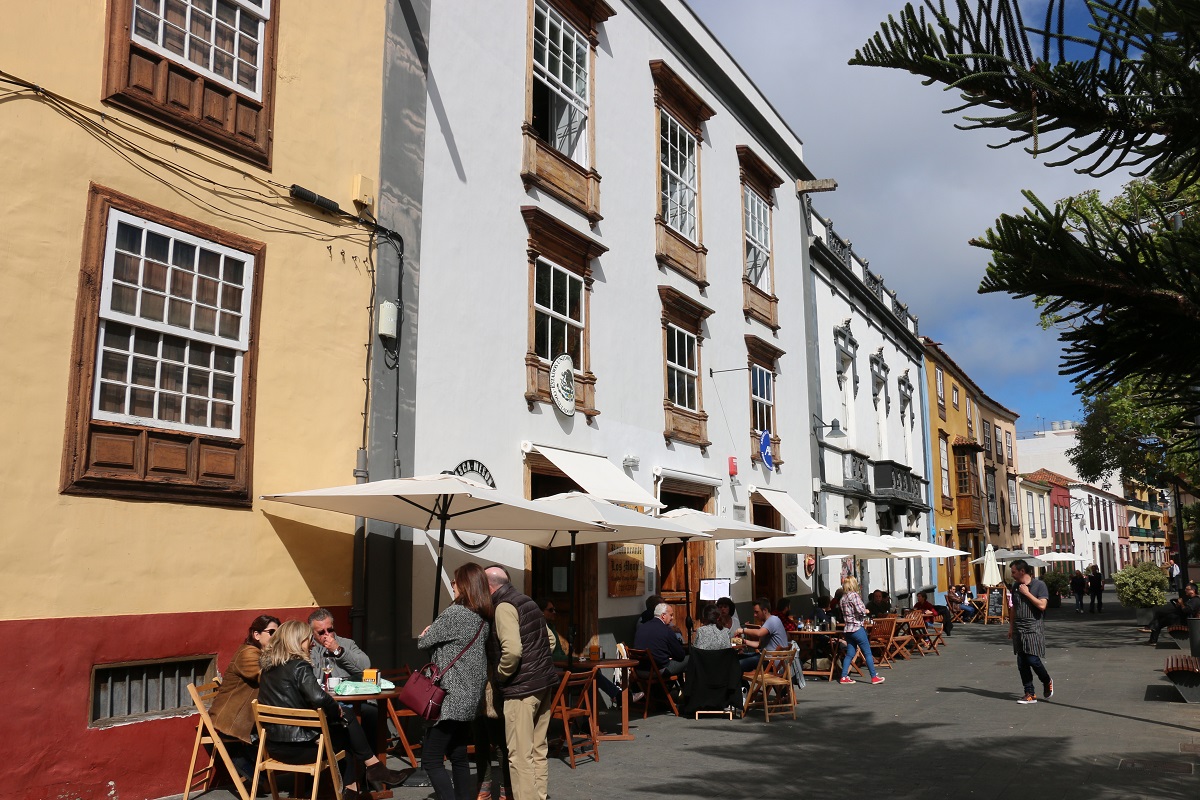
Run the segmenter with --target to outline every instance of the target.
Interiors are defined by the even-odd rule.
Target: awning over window
[[[654,497],[603,456],[556,448],[525,442],[521,448],[526,453],[536,452],[543,456],[590,494],[611,502],[653,508],[664,507]]]
[[[785,491],[767,489],[751,486],[750,490],[752,494],[756,493],[778,511],[796,531],[826,528],[819,523],[792,498]]]

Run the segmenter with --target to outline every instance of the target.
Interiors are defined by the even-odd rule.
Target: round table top
[[[331,694],[337,701],[345,703],[353,703],[381,699],[397,698],[402,688],[398,686],[392,689],[384,690],[376,693],[366,694],[342,695],[334,693]]]

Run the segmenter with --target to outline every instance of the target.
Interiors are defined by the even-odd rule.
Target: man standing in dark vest
[[[1023,697],[1016,702],[1023,704],[1036,704],[1037,700],[1034,690],[1033,678],[1035,672],[1042,684],[1044,698],[1051,699],[1054,691],[1053,682],[1042,660],[1046,651],[1043,619],[1049,596],[1048,588],[1044,582],[1034,577],[1026,561],[1018,559],[1008,565],[1013,578],[1011,589],[1012,606],[1008,636],[1012,641],[1023,686]]]
[[[506,736],[515,800],[546,800],[548,793],[547,736],[552,709],[553,693],[560,679],[552,661],[544,616],[534,600],[516,591],[503,567],[494,566],[485,570],[495,609],[495,629],[499,644],[500,657],[496,672],[503,704]]]

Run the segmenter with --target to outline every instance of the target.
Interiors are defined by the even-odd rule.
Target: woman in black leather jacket
[[[357,800],[367,794],[357,792],[357,760],[363,760],[367,764],[366,778],[395,784],[407,777],[408,772],[387,769],[371,751],[364,734],[353,716],[344,717],[342,709],[336,700],[322,689],[316,680],[309,654],[312,642],[312,632],[309,625],[291,619],[281,625],[260,658],[262,672],[259,681],[259,703],[289,708],[322,709],[325,713],[333,751],[347,750],[347,756],[340,762],[344,788],[344,800]],[[311,763],[316,755],[316,739],[320,733],[312,728],[271,724],[266,727],[266,750],[272,757],[287,763]]]

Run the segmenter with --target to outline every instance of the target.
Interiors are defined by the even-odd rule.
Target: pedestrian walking
[[[1166,563],[1170,586],[1171,590],[1175,592],[1182,597],[1184,593],[1184,589],[1181,579],[1181,567],[1172,559],[1168,559]]]
[[[1103,601],[1104,579],[1100,572],[1098,565],[1093,564],[1088,578],[1088,587],[1090,600],[1089,605],[1089,613],[1103,613]]]
[[[1076,605],[1076,612],[1083,615],[1084,596],[1086,592],[1088,584],[1087,580],[1082,571],[1077,569],[1070,580],[1070,588],[1075,597]]]
[[[1044,611],[1048,604],[1049,592],[1045,583],[1034,577],[1031,569],[1025,560],[1018,559],[1010,563],[1009,567],[1014,579],[1010,590],[1012,597],[1012,614],[1010,618],[1009,637],[1012,641],[1023,686],[1023,697],[1017,701],[1021,704],[1034,704],[1038,702],[1034,691],[1033,676],[1035,672],[1042,683],[1044,699],[1050,699],[1053,695],[1053,682],[1042,660],[1045,656]]]
[[[883,683],[886,679],[877,674],[867,633],[862,626],[868,614],[859,592],[860,585],[856,577],[851,575],[843,579],[842,584],[843,593],[840,603],[840,609],[845,625],[844,631],[846,646],[846,652],[843,662],[840,683],[849,684],[855,682],[847,675],[854,660],[856,651],[862,654],[869,672],[871,684],[876,685]]]

